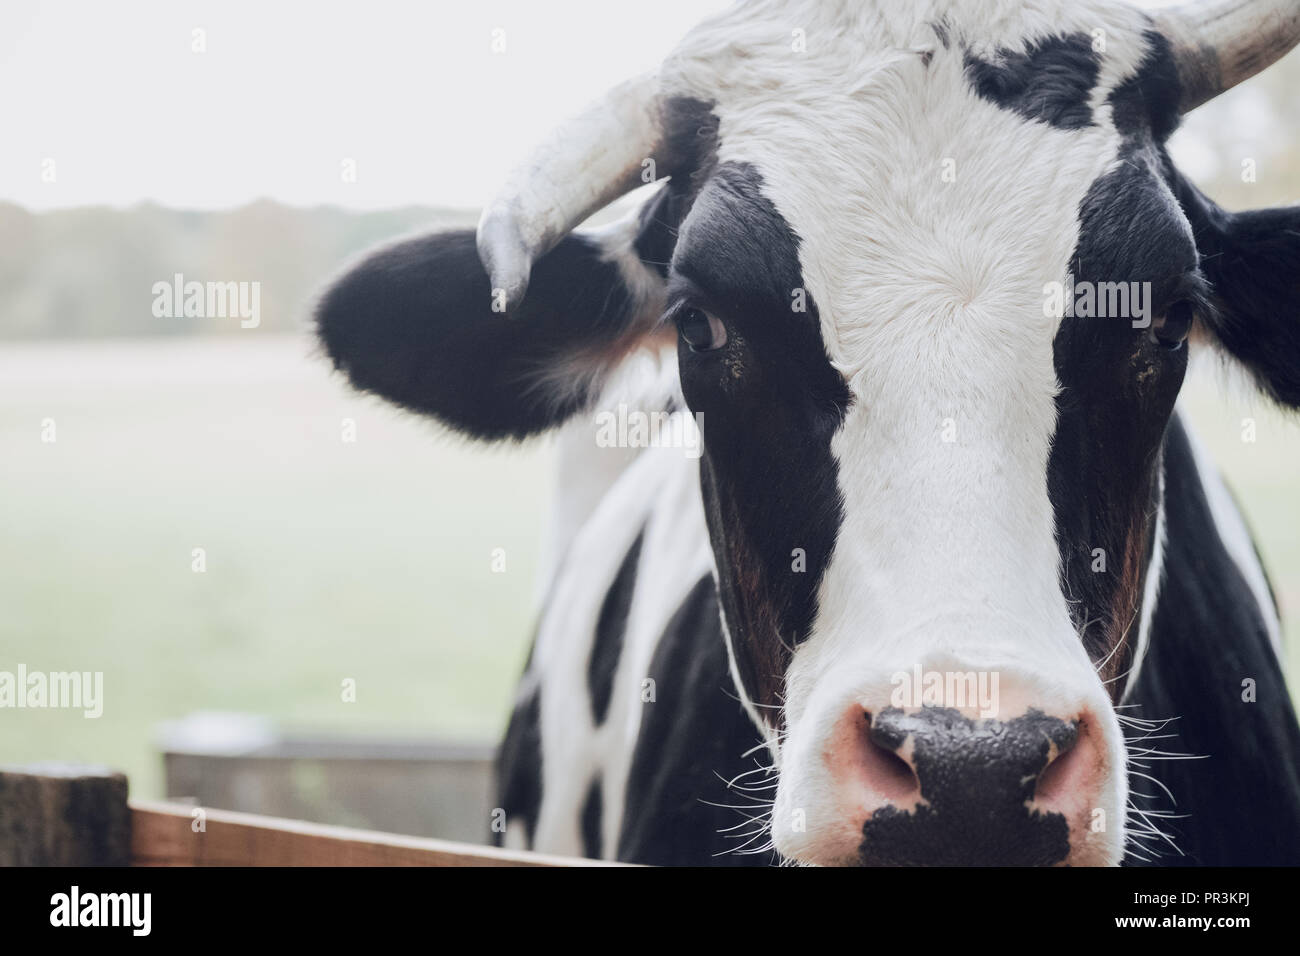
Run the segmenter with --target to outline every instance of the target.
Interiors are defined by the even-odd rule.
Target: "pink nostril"
[[[1041,806],[1048,807],[1074,802],[1078,796],[1091,790],[1090,784],[1097,771],[1097,752],[1096,735],[1089,720],[1085,717],[1078,719],[1076,738],[1049,755],[1049,763],[1036,780],[1034,802]]]
[[[868,712],[864,712],[865,721],[862,728],[861,745],[859,749],[863,779],[874,792],[887,800],[898,801],[907,797],[916,797],[920,795],[920,783],[911,765],[895,752],[885,748],[873,740],[871,732],[872,715]]]

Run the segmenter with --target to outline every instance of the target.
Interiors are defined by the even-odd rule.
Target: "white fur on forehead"
[[[1145,15],[1127,4],[1090,2],[765,2],[740,5],[693,30],[663,67],[666,89],[714,102],[719,121],[719,159],[749,162],[763,175],[765,193],[801,239],[801,269],[822,317],[824,340],[832,360],[852,382],[875,357],[892,363],[908,342],[891,323],[909,316],[944,320],[973,316],[970,333],[987,337],[990,349],[1008,348],[1000,322],[1041,320],[1042,285],[1063,279],[1077,235],[1077,209],[1088,187],[1113,162],[1119,139],[1111,127],[1106,96],[1136,69],[1147,52]],[[1101,48],[1099,79],[1092,95],[1096,127],[1066,131],[1027,119],[978,97],[965,77],[965,51],[994,58],[999,50],[1022,50],[1036,38],[1084,32]],[[1055,327],[1044,320],[1035,338],[1049,337]],[[934,25],[941,23],[949,44],[941,44]]]
[[[744,84],[764,73],[754,55],[790,53],[796,30],[807,41],[804,55],[816,58],[848,49],[841,41],[874,51],[925,52],[942,45],[934,27],[940,26],[950,39],[980,55],[988,55],[999,49],[1022,50],[1033,40],[1066,33],[1101,33],[1107,57],[1113,57],[1121,70],[1135,68],[1146,52],[1136,40],[1150,23],[1146,14],[1125,0],[742,0],[724,12],[707,19],[687,35],[674,52],[674,66],[685,72],[697,68],[703,71],[702,84],[690,84],[698,89],[715,84]]]

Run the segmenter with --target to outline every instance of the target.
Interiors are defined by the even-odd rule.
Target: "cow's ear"
[[[1212,285],[1217,314],[1208,318],[1207,330],[1220,346],[1248,370],[1262,390],[1283,405],[1300,409],[1300,205],[1233,213],[1221,209],[1179,174],[1174,174],[1175,191],[1193,228],[1202,270]]]
[[[524,438],[558,424],[593,401],[603,380],[631,351],[649,343],[659,322],[663,278],[637,258],[634,223],[593,233],[571,233],[534,265],[526,296],[520,304],[495,300],[471,231],[452,231],[402,241],[372,253],[345,273],[323,294],[315,313],[318,336],[327,354],[356,387],[440,420],[461,432],[483,439]]]

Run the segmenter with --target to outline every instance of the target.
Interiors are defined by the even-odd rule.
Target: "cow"
[[[1300,730],[1283,676],[1278,610],[1240,511],[1176,404],[1191,354],[1217,356],[1284,408],[1300,408],[1300,207],[1226,212],[1175,168],[1165,145],[1184,114],[1268,66],[1300,41],[1298,0],[1206,0],[1149,12],[1117,0],[751,0],[701,22],[653,73],[624,82],[537,147],[483,212],[478,228],[401,239],[353,264],[320,296],[314,319],[325,353],[353,385],[482,442],[511,443],[552,432],[560,458],[553,555],[537,631],[498,758],[504,846],[651,864],[969,865],[1300,864]],[[640,414],[676,440],[610,439],[610,421]],[[653,180],[632,212],[597,228],[582,225],[594,213]]]

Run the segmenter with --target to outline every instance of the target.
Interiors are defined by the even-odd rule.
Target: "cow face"
[[[1195,17],[1159,23],[1121,4],[1068,2],[1008,11],[1003,4],[748,4],[699,27],[645,86],[631,85],[567,132],[603,144],[577,157],[548,148],[486,213],[477,238],[453,234],[396,245],[353,270],[325,299],[318,314],[325,345],[355,383],[484,438],[533,434],[591,405],[604,373],[675,327],[682,399],[704,424],[700,478],[734,678],[779,770],[772,834],[783,855],[812,863],[1118,863],[1125,842],[1125,748],[1114,706],[1135,676],[1158,587],[1162,539],[1161,444],[1186,367],[1191,334],[1232,351],[1278,399],[1299,400],[1297,326],[1260,309],[1260,280],[1283,302],[1272,262],[1300,256],[1300,239],[1215,209],[1177,175],[1162,147],[1182,111],[1210,95],[1230,70],[1208,81],[1179,53]],[[575,219],[623,191],[647,158],[661,160],[673,178],[634,220],[598,236],[568,233]],[[582,184],[570,202],[537,199],[537,182]],[[1232,247],[1235,274],[1204,251]]]
[[[684,397],[705,422],[702,482],[738,679],[782,767],[773,824],[778,848],[797,858],[829,863],[859,856],[906,862],[906,833],[926,806],[939,829],[956,810],[935,807],[945,774],[992,725],[1031,721],[1038,743],[1020,760],[1021,740],[1008,730],[1009,757],[985,778],[971,773],[945,801],[955,804],[982,788],[1000,792],[1003,858],[979,845],[986,861],[1115,861],[1125,799],[1122,738],[1113,710],[1143,635],[1142,597],[1157,540],[1159,444],[1185,370],[1187,325],[1205,299],[1192,232],[1167,183],[1159,143],[1177,114],[1167,50],[1129,10],[1072,10],[1045,38],[1020,19],[992,32],[972,9],[950,11],[942,22],[810,22],[818,55],[785,55],[778,23],[733,15],[691,37],[667,67],[686,89],[721,76],[715,168],[681,224],[668,281],[667,313],[683,332],[679,358]],[[1142,292],[1114,315],[1062,315],[1045,294],[1065,284]],[[900,713],[917,722],[935,705],[934,759],[899,754],[927,739],[924,725],[884,735],[882,721]],[[861,835],[885,808],[903,814],[876,840]],[[751,61],[764,35],[774,37],[762,69]],[[927,683],[960,693],[918,694]],[[969,849],[949,840],[953,861]]]

